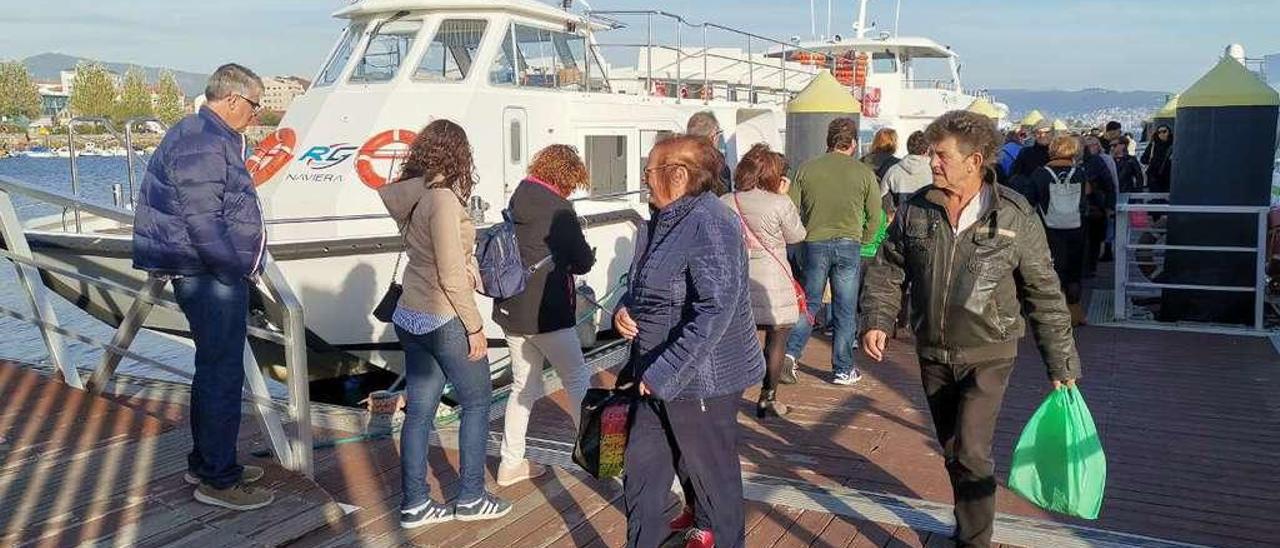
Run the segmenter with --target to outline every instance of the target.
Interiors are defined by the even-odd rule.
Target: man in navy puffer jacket
[[[262,81],[248,68],[228,63],[211,75],[205,94],[208,103],[196,114],[186,117],[168,131],[148,165],[136,208],[133,239],[133,267],[173,279],[175,297],[188,321],[196,349],[190,413],[193,442],[186,481],[197,486],[194,497],[203,503],[239,510],[258,508],[273,502],[272,492],[250,485],[264,474],[261,468],[236,464],[236,443],[240,423],[250,279],[259,273],[266,250],[264,223],[253,181],[246,169],[243,130],[257,118],[263,89]]]

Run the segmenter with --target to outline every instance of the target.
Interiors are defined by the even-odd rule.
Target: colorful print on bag
[[[629,405],[625,403],[613,403],[604,409],[601,419],[601,438],[600,457],[598,470],[600,477],[616,477],[622,474],[627,437],[629,409]]]

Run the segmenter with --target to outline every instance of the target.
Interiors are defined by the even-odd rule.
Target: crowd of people
[[[1057,271],[1067,297],[1074,325],[1083,325],[1087,320],[1080,301],[1081,279],[1095,277],[1098,264],[1113,261],[1116,205],[1120,193],[1169,193],[1171,175],[1173,134],[1169,126],[1161,124],[1154,128],[1153,137],[1139,160],[1134,154],[1137,144],[1132,135],[1123,132],[1123,126],[1116,120],[1082,133],[1055,130],[1048,121],[1042,120],[1033,126],[1013,128],[1006,133],[1005,142],[998,152],[1000,160],[994,166],[997,181],[1021,194],[1040,211],[1044,219]]]
[[[955,494],[957,545],[989,546],[994,515],[995,480],[990,441],[1025,323],[1030,323],[1054,388],[1074,383],[1081,371],[1071,332],[1079,317],[1079,282],[1104,243],[1117,189],[1158,189],[1167,182],[1169,135],[1146,152],[1145,170],[1128,155],[1128,140],[1111,124],[1098,136],[1053,135],[1050,127],[1030,127],[1035,142],[1026,144],[1021,130],[1002,137],[988,117],[955,110],[907,137],[905,158],[897,158],[898,134],[883,128],[860,160],[857,121],[840,117],[828,125],[826,153],[794,166],[766,144],[752,145],[731,170],[718,146],[722,132],[710,111],[694,115],[685,134],[658,141],[642,172],[652,216],[639,231],[627,286],[612,316],[615,330],[632,345],[615,387],[637,397],[625,457],[624,491],[629,546],[656,547],[676,529],[686,531],[686,546],[743,546],[745,539],[737,409],[745,391],[759,384],[756,417],[767,422],[789,414],[780,387],[797,382],[797,366],[816,327],[831,328],[831,383],[845,387],[860,381],[856,350],[879,362],[902,327],[912,331],[929,408]],[[136,212],[134,266],[171,279],[196,344],[189,480],[200,502],[241,510],[266,506],[274,495],[256,484],[263,470],[236,462],[249,287],[261,269],[267,240],[254,187],[244,165],[242,132],[259,112],[263,82],[244,66],[225,65],[209,79],[206,105],[169,131],[147,170]],[[492,388],[484,326],[477,302],[476,229],[466,208],[477,180],[470,138],[458,124],[441,118],[419,131],[397,178],[377,190],[406,244],[402,289],[390,321],[405,352],[406,416],[400,439],[402,527],[502,518],[513,506],[487,489],[484,470]],[[553,144],[534,155],[507,211],[530,275],[525,291],[494,302],[492,320],[505,331],[513,375],[496,482],[504,486],[537,477],[547,470],[525,456],[525,439],[533,403],[542,395],[542,365],[549,362],[566,387],[572,421],[592,380],[576,332],[575,277],[591,271],[595,258],[569,196],[590,186],[590,176],[576,148]],[[460,481],[451,502],[434,501],[427,484],[428,440],[446,382],[462,409],[459,429]],[[685,508],[673,522],[664,517],[673,483],[681,487]]]

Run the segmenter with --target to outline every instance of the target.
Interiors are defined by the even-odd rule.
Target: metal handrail
[[[1190,290],[1228,292],[1254,292],[1254,331],[1264,332],[1264,309],[1266,293],[1267,234],[1269,206],[1228,206],[1131,203],[1130,200],[1147,199],[1168,199],[1168,193],[1121,193],[1118,198],[1116,207],[1115,256],[1113,316],[1118,321],[1128,320],[1128,296],[1126,291],[1130,288]],[[1155,252],[1174,250],[1210,253],[1239,252],[1256,254],[1255,269],[1255,281],[1253,287],[1199,284],[1146,282],[1130,281],[1129,268],[1129,254],[1131,250],[1147,250]],[[1253,248],[1237,246],[1153,244],[1130,244],[1129,212],[1187,213],[1192,214],[1226,214],[1255,215],[1257,219],[1257,246]]]
[[[128,119],[124,123],[124,132],[127,166],[127,175],[128,191],[126,203],[126,207],[132,209],[135,198],[134,187],[134,156],[135,152],[132,141],[133,129],[137,124],[144,123],[152,123],[156,124],[164,130],[168,131],[168,125],[157,118],[153,117],[137,117]],[[140,159],[143,156],[139,154]]]
[[[622,47],[645,48],[650,52],[646,57],[646,93],[654,94],[654,72],[652,51],[656,48],[675,51],[676,89],[676,98],[681,100],[680,91],[684,86],[683,64],[687,58],[700,56],[703,64],[703,90],[710,89],[709,67],[708,60],[716,54],[709,54],[708,30],[714,29],[745,39],[747,58],[728,58],[747,63],[748,75],[748,102],[755,103],[757,99],[756,78],[755,72],[759,66],[779,70],[783,88],[767,90],[786,97],[789,92],[786,87],[786,78],[789,71],[811,76],[813,71],[787,68],[787,52],[803,52],[826,55],[820,52],[769,37],[709,22],[693,23],[678,15],[660,10],[588,10],[583,15],[589,19],[612,29],[628,28],[626,24],[617,18],[644,16],[647,39],[645,44],[597,44],[597,48],[610,47]],[[655,44],[653,30],[655,16],[675,23],[675,37],[676,43],[674,47]],[[752,59],[756,41],[780,47],[779,65],[775,66]],[[685,55],[681,31],[685,27],[702,30],[702,46],[698,53]],[[703,101],[709,101],[714,95],[714,91],[709,98],[704,95]]]
[[[111,121],[104,117],[74,117],[69,120],[66,125],[68,141],[69,160],[72,195],[78,198],[80,194],[80,189],[77,166],[77,155],[75,143],[75,127],[79,125],[96,124],[100,125],[120,143],[124,144],[124,140],[111,126]],[[82,227],[79,207],[73,207],[73,213],[77,233],[82,231]]]
[[[367,214],[335,215],[327,216],[284,218],[266,220],[266,225],[314,224],[331,222],[392,219],[389,213],[371,213]],[[633,190],[629,191],[590,196],[579,197],[568,200],[573,203],[610,200],[632,196],[646,194],[648,190]]]
[[[249,388],[250,398],[257,406],[273,448],[286,467],[310,476],[314,474],[308,364],[306,350],[306,330],[301,302],[269,252],[264,257],[264,269],[253,288],[275,304],[281,315],[280,334],[254,327],[249,330],[254,335],[283,344],[288,376],[289,413],[295,424],[295,435],[290,440],[269,402],[270,398],[259,368],[247,366],[256,363],[246,346],[246,369],[253,371],[246,378]],[[27,284],[34,315],[26,320],[40,327],[55,363],[73,386],[81,386],[73,364],[62,357],[61,339],[53,339],[53,334],[69,332],[57,324],[56,316],[46,303],[43,286],[35,279],[40,271],[70,272],[37,259],[31,252],[10,196],[21,195],[39,201],[85,211],[127,225],[132,225],[133,215],[128,209],[89,203],[75,195],[37,187],[11,177],[0,176],[0,235],[7,249],[0,252],[18,268],[20,278],[33,283]],[[154,304],[169,307],[171,303],[159,296],[167,280],[152,276],[140,292],[113,282],[73,272],[72,277],[84,283],[110,291],[123,291],[136,297],[109,344],[102,345],[107,351],[89,386],[91,390],[100,391],[122,357],[138,358],[128,348]]]
[[[75,195],[56,190],[37,187],[8,176],[0,175],[0,191],[23,195],[38,201],[47,203],[69,209],[81,210],[99,217],[131,225],[134,217],[132,212],[121,207],[98,204],[83,200]]]

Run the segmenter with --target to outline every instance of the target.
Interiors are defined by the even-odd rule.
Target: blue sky
[[[964,81],[970,87],[1049,89],[1095,87],[1173,91],[1183,89],[1214,64],[1226,43],[1243,43],[1250,57],[1280,52],[1280,0],[1002,0],[902,0],[901,35],[926,35],[953,47],[962,57]],[[311,78],[342,26],[328,14],[349,2],[340,0],[9,0],[0,21],[0,57],[21,57],[49,51],[102,59],[206,72],[231,59],[248,65],[265,74],[298,74]],[[710,21],[782,38],[798,35],[809,38],[809,2],[802,0],[594,0],[595,9],[660,9],[678,13],[693,21]],[[893,25],[894,0],[872,0],[869,17],[887,31]],[[849,36],[856,2],[847,0],[835,2],[835,31]],[[820,27],[825,27],[826,0],[817,0]]]

